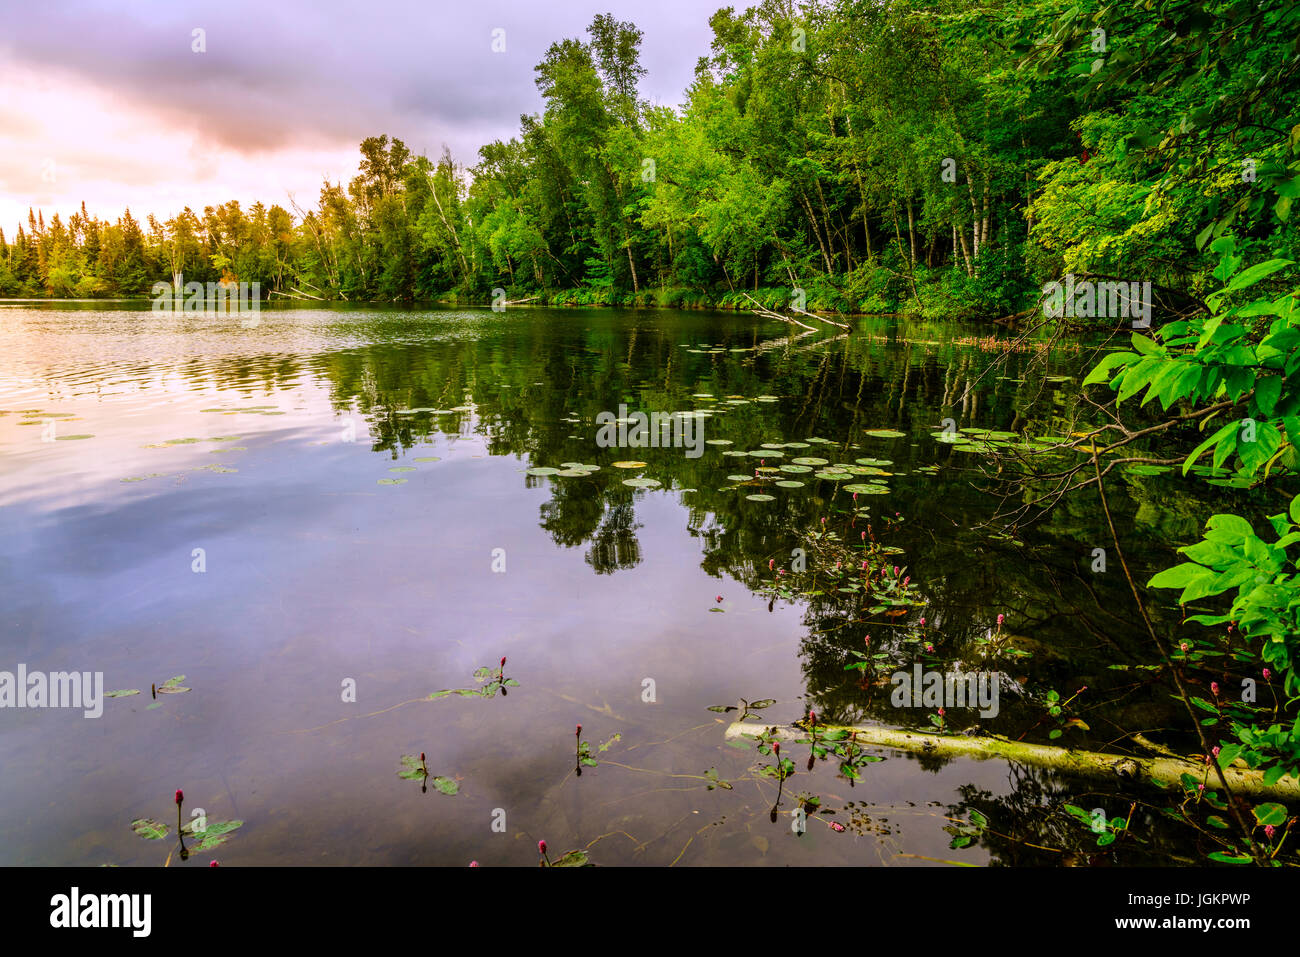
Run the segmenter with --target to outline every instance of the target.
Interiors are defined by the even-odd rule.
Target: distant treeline
[[[315,209],[226,205],[139,224],[128,211],[111,224],[81,210],[66,221],[34,212],[11,243],[0,234],[0,295],[75,297],[145,295],[154,281],[236,279],[291,296],[384,301],[539,297],[541,301],[675,305],[742,301],[745,292],[774,305],[803,289],[808,308],[996,317],[1031,308],[1043,284],[1068,273],[1150,282],[1170,295],[1194,299],[1210,281],[1206,242],[1227,229],[1243,237],[1242,255],[1300,257],[1290,205],[1300,189],[1299,7],[1290,1],[1164,0],[1117,6],[1089,0],[793,1],[769,0],[742,13],[722,8],[710,18],[714,38],[680,109],[650,106],[639,96],[641,30],[605,14],[592,20],[585,39],[555,42],[535,71],[545,111],[522,119],[518,137],[482,146],[476,166],[464,169],[447,152],[434,161],[383,135],[363,140],[359,173],[348,185],[325,183]]]

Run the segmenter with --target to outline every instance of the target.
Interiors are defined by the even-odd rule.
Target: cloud
[[[698,56],[708,51],[710,4],[694,0],[660,0],[651,7],[632,0],[551,0],[545,2],[382,0],[361,5],[331,0],[192,2],[153,0],[129,5],[82,1],[54,5],[31,4],[20,16],[10,15],[0,39],[0,84],[6,104],[0,112],[0,226],[25,218],[28,205],[70,211],[83,199],[100,214],[116,216],[126,204],[140,217],[237,199],[284,203],[286,190],[314,203],[322,176],[346,180],[356,171],[356,146],[363,137],[384,133],[403,139],[414,151],[437,155],[445,143],[460,162],[472,164],[483,143],[516,135],[519,115],[542,109],[532,70],[552,42],[582,35],[594,14],[609,11],[643,29],[644,95],[657,102],[679,103]],[[492,52],[493,29],[505,30],[505,53]],[[206,52],[193,52],[199,36]],[[52,159],[56,178],[44,172]]]

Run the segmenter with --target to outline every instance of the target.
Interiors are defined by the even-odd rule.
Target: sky
[[[143,0],[104,2],[0,0],[0,226],[11,239],[31,207],[66,217],[85,201],[89,213],[114,221],[126,207],[142,224],[149,213],[165,220],[188,205],[195,211],[230,200],[313,208],[323,179],[346,182],[356,173],[360,139],[385,133],[403,140],[412,151],[436,157],[446,145],[459,162],[472,166],[480,145],[517,134],[520,114],[541,111],[533,70],[553,41],[581,36],[596,13],[609,12],[643,30],[641,94],[655,104],[680,105],[698,57],[709,53],[708,17],[726,0],[373,0],[365,3],[330,0]]]

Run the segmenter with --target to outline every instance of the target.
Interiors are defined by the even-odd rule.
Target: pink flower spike
[[[1217,696],[1219,693],[1219,686],[1217,682],[1211,682],[1210,689],[1213,695]]]
[[[538,845],[539,853],[545,856],[547,849],[547,845],[545,840],[539,840]]]
[[[769,559],[769,569],[770,571],[774,569],[774,559]]]
[[[582,729],[582,725],[577,723],[575,732],[575,736],[580,736]]]
[[[867,536],[865,531],[864,531],[860,533],[861,540],[865,541]]]
[[[932,644],[926,642],[925,649],[926,651],[932,653],[934,649]]]
[[[506,664],[507,659],[504,655],[500,661],[500,666],[504,668],[505,662]]]
[[[838,832],[842,832],[846,829],[843,825],[837,822],[830,822],[830,827],[834,830]]]
[[[939,707],[938,710],[938,715],[941,717],[945,715],[945,710],[943,707]]]
[[[997,617],[997,624],[999,627],[1003,624],[1005,619],[1005,615],[1000,613]]]
[[[1275,832],[1275,827],[1272,825],[1266,825],[1264,829],[1266,837],[1271,841],[1273,837]]]
[[[1262,675],[1265,681],[1269,681],[1271,674],[1270,669],[1264,668],[1262,672]]]
[[[475,860],[470,862],[469,867],[479,867],[480,865],[478,861]]]
[[[1215,746],[1212,750],[1213,755],[1217,757],[1220,754],[1221,750],[1220,746]]]
[[[924,627],[926,623],[926,619],[925,617],[921,617],[919,623],[921,627]]]
[[[720,603],[724,600],[723,596],[719,595],[717,596],[716,597],[716,603]]]
[[[1205,788],[1205,784],[1204,783],[1200,783],[1199,785],[1198,783],[1198,792],[1204,792]]]
[[[219,867],[219,863],[215,859],[210,862],[209,867],[214,868]]]
[[[1180,650],[1185,653],[1187,652],[1189,647],[1187,642],[1180,642]]]
[[[179,805],[183,803],[184,797],[183,792],[180,788],[175,791],[175,795],[174,799],[176,804]]]

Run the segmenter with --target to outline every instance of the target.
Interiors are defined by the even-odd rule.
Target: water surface
[[[843,668],[870,635],[904,668],[913,661],[889,636],[924,614],[932,625],[935,659],[957,659],[1004,614],[1026,656],[1005,673],[1027,696],[1007,692],[989,730],[1041,739],[1042,693],[1117,682],[1109,663],[1133,658],[1139,637],[1121,577],[1090,572],[1091,550],[1108,542],[1093,499],[1067,500],[1041,524],[1006,535],[984,525],[998,510],[970,456],[930,437],[941,424],[1043,434],[1062,428],[1076,400],[1080,352],[1032,349],[1002,358],[975,329],[864,319],[852,335],[790,338],[788,327],[746,315],[667,311],[315,309],[263,310],[257,323],[88,304],[0,307],[0,669],[104,671],[106,689],[142,689],[142,695],[107,700],[99,720],[68,710],[0,710],[0,864],[160,865],[173,843],[137,838],[128,825],[141,816],[174,822],[173,789],[213,819],[246,822],[216,856],[231,864],[533,865],[539,838],[558,851],[584,847],[600,865],[1057,863],[1069,829],[1047,806],[1094,787],[999,762],[941,761],[885,750],[852,788],[827,761],[805,772],[803,747],[774,824],[775,783],[749,774],[759,755],[723,744],[728,715],[708,706],[776,698],[763,715],[785,723],[812,706],[827,718],[929,728],[928,712],[891,707],[888,694]],[[770,589],[824,516],[847,542],[869,527],[892,547],[926,602],[899,618],[857,615],[839,594],[782,599]],[[1204,515],[1124,480],[1111,492],[1140,567],[1167,559],[1166,540],[1192,533]],[[705,411],[703,456],[678,448],[600,448],[595,418],[621,406],[648,411]],[[799,456],[888,459],[887,493],[851,499],[840,483],[791,472],[769,502],[729,478]],[[1160,694],[1129,692],[1069,741],[1097,749]],[[472,672],[507,656],[507,696],[422,699],[437,690],[475,686]],[[402,756],[426,752],[429,771],[459,780],[459,794],[445,796],[398,777]],[[999,831],[957,850],[945,828],[976,809]],[[802,792],[835,811],[796,836],[788,813]],[[596,768],[573,775],[576,723],[594,748],[619,734]],[[149,686],[183,673],[190,692],[151,699]],[[602,466],[586,476],[528,475],[529,467]],[[806,441],[769,459],[722,454]],[[661,483],[645,490],[623,484],[638,475]],[[707,789],[708,768],[734,787]]]

